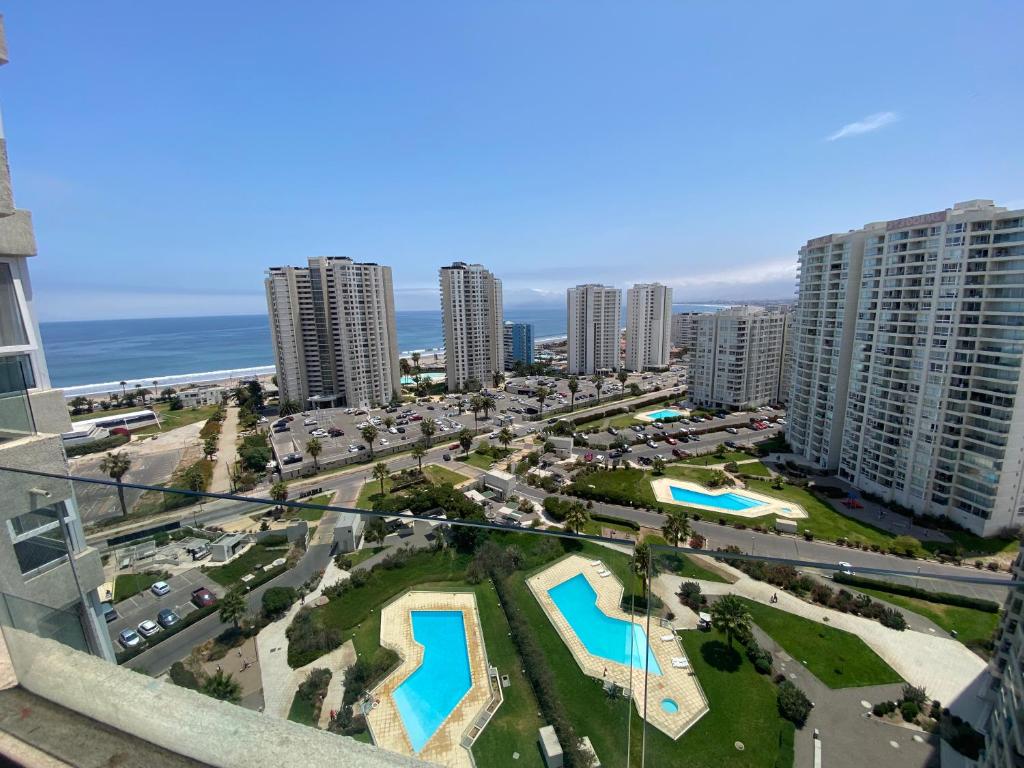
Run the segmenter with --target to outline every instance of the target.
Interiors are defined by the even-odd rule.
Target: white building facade
[[[671,343],[673,347],[684,350],[688,353],[692,352],[696,344],[698,318],[705,313],[687,312],[673,314],[671,320]]]
[[[440,269],[440,287],[447,381],[449,391],[464,391],[467,385],[489,387],[494,385],[495,376],[504,371],[504,332],[502,286],[501,281],[481,265],[456,262]]]
[[[625,369],[633,371],[656,370],[668,368],[671,350],[672,289],[657,283],[646,284],[636,284],[627,290],[626,334],[625,343]]]
[[[358,263],[343,257],[320,257],[310,259],[307,267],[276,267],[268,270],[265,283],[272,338],[281,400],[293,400],[303,405],[339,405],[365,407],[387,403],[400,391],[400,383],[391,268],[372,263]]]
[[[690,358],[689,377],[689,400],[701,405],[731,409],[751,408],[778,402],[788,313],[781,306],[769,309],[750,306],[739,306],[700,316],[697,326],[697,340]]]
[[[1024,394],[1021,390],[1021,362],[1024,351],[1024,211],[1008,211],[985,200],[974,200],[929,214],[870,224],[859,231],[809,240],[802,250],[788,438],[794,450],[863,490],[921,513],[947,517],[982,536],[1024,523]]]
[[[568,373],[574,375],[586,375],[617,371],[621,366],[620,343],[621,291],[617,288],[595,284],[586,284],[567,289],[567,354]]]

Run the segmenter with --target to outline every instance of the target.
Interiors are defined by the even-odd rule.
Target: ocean
[[[121,389],[119,381],[151,387],[154,379],[164,386],[272,373],[273,365],[268,318],[264,315],[227,316],[50,322],[40,324],[41,332],[52,385],[66,390],[67,395],[99,393]],[[406,356],[413,351],[437,350],[443,347],[440,310],[395,311],[399,347]],[[536,340],[556,338],[566,334],[566,311],[562,307],[522,308],[509,307],[505,311],[505,321],[533,323]],[[718,305],[677,304],[673,311],[714,311]]]

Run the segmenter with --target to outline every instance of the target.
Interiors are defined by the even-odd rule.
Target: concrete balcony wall
[[[24,210],[17,210],[11,215],[0,218],[0,255],[28,257],[37,255],[36,243],[32,223],[31,212]]]
[[[56,389],[30,391],[29,396],[36,429],[40,434],[59,435],[71,430],[71,421],[65,402],[62,390]]]

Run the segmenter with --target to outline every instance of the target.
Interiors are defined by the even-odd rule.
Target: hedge
[[[854,575],[847,575],[837,571],[833,578],[835,582],[855,587],[859,586],[883,591],[892,594],[991,613],[998,613],[1001,607],[997,602],[962,595],[942,592],[933,592],[912,586],[871,579]]]
[[[107,437],[88,443],[70,446],[66,449],[66,453],[69,458],[81,456],[99,452],[106,452],[117,448],[129,442],[130,437],[122,434],[112,434]]]

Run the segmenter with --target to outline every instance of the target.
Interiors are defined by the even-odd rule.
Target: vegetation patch
[[[274,544],[254,543],[249,549],[232,561],[222,566],[204,568],[205,573],[214,581],[225,587],[230,587],[241,583],[242,577],[248,574],[262,575],[264,566],[268,565],[276,559],[287,556],[288,547]]]
[[[147,590],[156,582],[171,579],[170,575],[167,571],[159,570],[149,570],[144,572],[135,574],[121,574],[116,577],[114,588],[114,602],[121,601]]]

